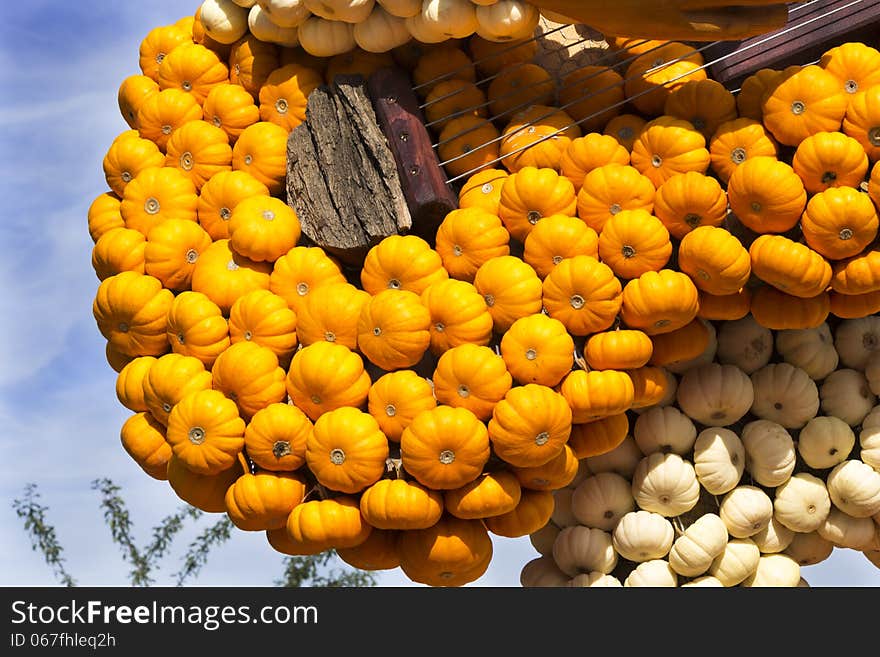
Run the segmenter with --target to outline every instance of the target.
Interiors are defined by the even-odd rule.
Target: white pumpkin
[[[784,361],[803,370],[814,380],[824,379],[828,374],[836,369],[839,363],[839,356],[835,348],[832,333],[827,323],[823,323],[817,327],[806,329],[793,329],[776,331],[776,350]]]
[[[840,322],[835,330],[834,345],[839,355],[841,363],[846,367],[863,371],[871,354],[880,348],[880,317],[873,315],[867,317],[855,319],[845,319]]]
[[[572,578],[567,585],[569,587],[621,587],[623,586],[619,579],[612,575],[599,572],[593,572],[589,573],[582,573]]]
[[[332,21],[316,16],[311,16],[298,27],[298,33],[301,47],[308,53],[317,57],[330,57],[349,52],[357,46],[353,35],[353,25],[342,21]]]
[[[740,584],[744,587],[798,587],[801,581],[800,568],[799,564],[788,555],[775,553],[773,554],[762,554],[758,562],[756,570]]]
[[[857,518],[850,516],[836,508],[832,508],[824,523],[817,529],[817,533],[836,547],[849,548],[856,550],[863,550],[873,546],[876,534],[876,526],[870,517]]]
[[[249,9],[256,4],[256,0],[233,0],[234,3],[244,8]]]
[[[712,495],[723,495],[737,486],[744,471],[746,460],[745,450],[741,440],[732,430],[721,427],[707,427],[699,433],[694,444],[693,461],[696,475],[700,484]]]
[[[828,375],[819,388],[822,409],[825,413],[839,418],[851,426],[858,426],[877,402],[877,397],[871,391],[866,377],[862,372],[851,368],[841,368]]]
[[[257,3],[265,13],[277,25],[284,28],[289,28],[298,27],[312,14],[306,5],[305,0],[257,0]]]
[[[767,526],[756,534],[750,537],[758,546],[762,554],[769,553],[775,553],[784,551],[793,540],[795,532],[790,529],[777,520],[775,516],[770,518],[770,521]]]
[[[687,371],[681,378],[677,391],[677,402],[682,411],[691,418],[706,426],[728,426],[738,421],[749,411],[754,401],[754,393],[752,383],[748,375],[735,366],[711,363]]]
[[[420,10],[419,14],[405,18],[405,25],[414,40],[421,43],[432,44],[444,42],[450,39],[438,25],[426,22]]]
[[[674,532],[672,524],[663,516],[652,512],[640,510],[626,513],[622,516],[612,532],[612,544],[619,555],[629,561],[640,562],[663,558],[668,554],[673,542]]]
[[[640,415],[654,407],[665,407],[673,405],[676,401],[677,390],[678,386],[678,379],[675,374],[664,367],[659,367],[663,374],[666,380],[666,390],[663,398],[662,398],[654,404],[649,406],[634,406],[631,410],[638,415]]]
[[[633,429],[633,437],[642,452],[646,455],[656,452],[675,453],[683,456],[692,450],[696,439],[697,433],[695,425],[687,416],[674,406],[650,408],[636,419]]]
[[[724,584],[716,577],[709,575],[704,575],[681,584],[680,587],[724,587]]]
[[[490,5],[476,6],[476,16],[478,23],[477,34],[483,38],[490,41],[503,42],[532,37],[540,18],[539,10],[535,6],[521,0],[501,0]]]
[[[529,541],[539,554],[544,555],[552,555],[552,547],[560,528],[551,521],[536,531],[529,535]]]
[[[787,481],[776,488],[773,501],[774,517],[782,524],[795,532],[802,533],[809,533],[817,530],[822,524],[830,511],[831,500],[824,481],[813,475],[805,472],[795,474]]]
[[[521,570],[520,575],[520,580],[521,586],[525,588],[540,587],[562,587],[566,585],[570,577],[560,570],[551,556],[541,556],[533,559],[526,563]]]
[[[654,512],[667,517],[677,516],[692,509],[699,500],[700,487],[692,464],[677,454],[665,454],[656,452],[641,459],[632,477],[632,493],[638,507],[644,510]]]
[[[587,466],[592,473],[609,472],[615,472],[630,480],[639,463],[644,456],[632,436],[627,436],[615,449],[600,455],[586,457]]]
[[[873,352],[867,359],[864,372],[870,388],[875,395],[880,395],[880,350]]]
[[[390,51],[409,42],[412,36],[406,26],[405,19],[391,15],[379,5],[375,5],[369,16],[362,22],[354,25],[353,36],[358,46],[368,52],[381,53]]]
[[[794,440],[786,428],[780,424],[769,420],[760,419],[745,423],[740,437],[746,453],[746,469],[754,481],[763,486],[776,487],[787,481],[794,471],[796,463],[796,450]]]
[[[768,364],[773,353],[774,341],[772,331],[758,324],[750,313],[741,319],[723,322],[718,332],[718,341],[717,358],[720,363],[734,365],[746,373],[750,374]]]
[[[199,17],[206,34],[219,43],[224,44],[231,44],[243,37],[248,32],[248,9],[238,5],[231,0],[204,0],[200,6]]]
[[[831,416],[818,416],[808,421],[798,434],[797,450],[806,465],[815,469],[821,469],[832,468],[839,463],[848,458],[855,444],[855,436],[850,426],[841,419]]]
[[[471,36],[479,27],[476,15],[476,6],[468,0],[424,0],[421,13],[423,23],[430,29],[441,32],[449,38],[463,39]]]
[[[713,561],[723,550],[728,541],[728,531],[726,526],[719,516],[713,513],[706,513],[700,517],[688,527],[674,541],[669,553],[668,561],[675,572],[685,577],[695,577],[706,572]]]
[[[663,587],[676,587],[678,580],[677,576],[666,561],[661,559],[642,562],[624,579],[623,587],[648,587],[652,588]]]
[[[825,561],[832,553],[834,549],[834,545],[819,535],[817,531],[805,533],[795,532],[792,541],[783,553],[794,559],[799,565],[804,566],[814,565]]]
[[[585,526],[601,529],[605,531],[612,531],[621,517],[635,509],[635,502],[631,492],[630,481],[615,472],[601,472],[586,478],[575,488],[571,500],[572,513],[579,523]]]
[[[872,466],[876,471],[880,472],[880,406],[875,406],[869,414],[862,420],[861,430],[859,434],[860,454],[860,460]]]
[[[256,38],[261,41],[272,43],[285,47],[294,47],[299,44],[298,33],[298,27],[285,28],[275,23],[269,15],[263,10],[261,6],[255,4],[250,10],[248,16],[248,25],[251,33]]]
[[[854,517],[859,518],[869,517],[880,512],[880,473],[862,461],[850,458],[834,467],[828,475],[826,479],[827,488],[832,502],[837,508]]]
[[[554,509],[551,515],[551,521],[559,527],[563,528],[579,524],[577,520],[573,514],[572,509],[572,498],[573,490],[568,488],[563,488],[552,491],[554,499]]]
[[[611,534],[597,529],[585,527],[577,525],[562,529],[554,542],[552,553],[558,568],[571,577],[583,572],[595,572],[610,573],[617,564],[618,557],[613,547]]]
[[[787,363],[771,363],[750,374],[754,392],[754,402],[750,411],[759,418],[773,421],[787,428],[799,428],[805,425],[808,420],[816,415],[820,406],[819,392],[816,384],[804,370]]]
[[[405,18],[411,17],[421,13],[422,7],[422,0],[376,0],[377,4],[381,5],[388,13],[394,16]]]
[[[727,528],[730,535],[736,538],[748,538],[759,532],[767,526],[773,514],[773,500],[759,487],[746,484],[741,484],[726,494],[720,502],[719,515]]]
[[[760,556],[760,551],[756,544],[750,538],[734,538],[727,542],[722,551],[713,561],[708,570],[708,574],[714,576],[726,587],[736,586],[756,571]]]
[[[306,7],[315,15],[330,21],[338,21],[352,24],[356,24],[365,20],[374,7],[374,0],[305,0]]]
[[[716,330],[713,323],[702,318],[697,318],[707,329],[709,336],[707,345],[701,354],[691,359],[683,361],[677,361],[665,365],[666,369],[675,374],[681,374],[695,367],[710,363],[714,361],[716,356],[718,345]]]

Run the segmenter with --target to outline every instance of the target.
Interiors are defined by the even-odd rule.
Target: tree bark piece
[[[304,236],[350,266],[359,267],[369,249],[386,236],[410,232],[412,220],[401,186],[394,157],[378,124],[363,78],[359,76],[338,76],[333,84],[320,87],[309,95],[305,121],[291,132],[287,144],[288,158],[287,189],[288,204],[297,212]]]

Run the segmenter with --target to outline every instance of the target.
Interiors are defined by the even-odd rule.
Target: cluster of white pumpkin
[[[581,472],[569,486],[555,492],[556,506],[550,523],[529,537],[539,556],[528,562],[519,574],[522,586],[809,586],[801,575],[801,567],[825,561],[836,547],[858,550],[880,569],[880,324],[880,316],[841,320],[833,329],[826,323],[812,329],[771,332],[748,317],[720,324],[703,356],[674,366],[678,384],[660,405],[643,410],[631,425],[632,431],[615,450],[581,460]]]
[[[309,54],[320,57],[330,57],[348,52],[358,47],[369,52],[387,52],[414,39],[423,43],[437,43],[451,39],[463,39],[476,34],[490,41],[502,42],[531,37],[539,22],[540,12],[536,7],[522,0],[204,0],[200,7],[200,18],[208,36],[223,44],[233,43],[250,31],[257,39],[288,47],[300,46]]]

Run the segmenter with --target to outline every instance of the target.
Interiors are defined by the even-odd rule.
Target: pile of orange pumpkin
[[[167,481],[178,497],[207,512],[226,513],[240,530],[265,532],[269,546],[285,554],[314,554],[331,548],[354,567],[375,570],[400,567],[415,583],[454,587],[479,579],[492,559],[492,536],[522,538],[549,526],[556,504],[554,493],[574,484],[586,458],[613,452],[626,439],[638,414],[674,399],[678,374],[707,359],[718,325],[750,316],[768,330],[814,329],[830,318],[864,318],[880,311],[880,268],[875,247],[880,202],[880,52],[859,42],[828,52],[819,65],[756,73],[734,94],[707,77],[700,56],[685,44],[613,40],[628,67],[589,66],[560,81],[532,62],[535,42],[494,42],[477,35],[430,44],[410,40],[382,54],[359,49],[319,58],[298,47],[263,40],[248,31],[230,44],[208,36],[197,13],[148,32],[140,46],[139,67],[119,88],[119,109],[129,128],[112,142],[102,163],[109,190],[94,199],[87,218],[98,285],[92,309],[117,378],[116,397],[132,414],[121,428],[122,446],[150,477]],[[414,235],[391,235],[370,249],[360,269],[352,269],[305,239],[285,196],[287,135],[304,120],[308,93],[341,72],[369,73],[393,63],[410,71],[447,172],[460,189],[460,207],[445,217],[432,244]]]

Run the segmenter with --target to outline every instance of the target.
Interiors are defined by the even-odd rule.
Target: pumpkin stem
[[[587,363],[583,355],[576,350],[572,353],[574,353],[574,363],[577,367],[586,371],[590,371],[590,368]]]
[[[244,453],[244,451],[240,451],[237,455],[238,460],[244,470],[245,474],[253,474],[250,464],[247,458]]]

